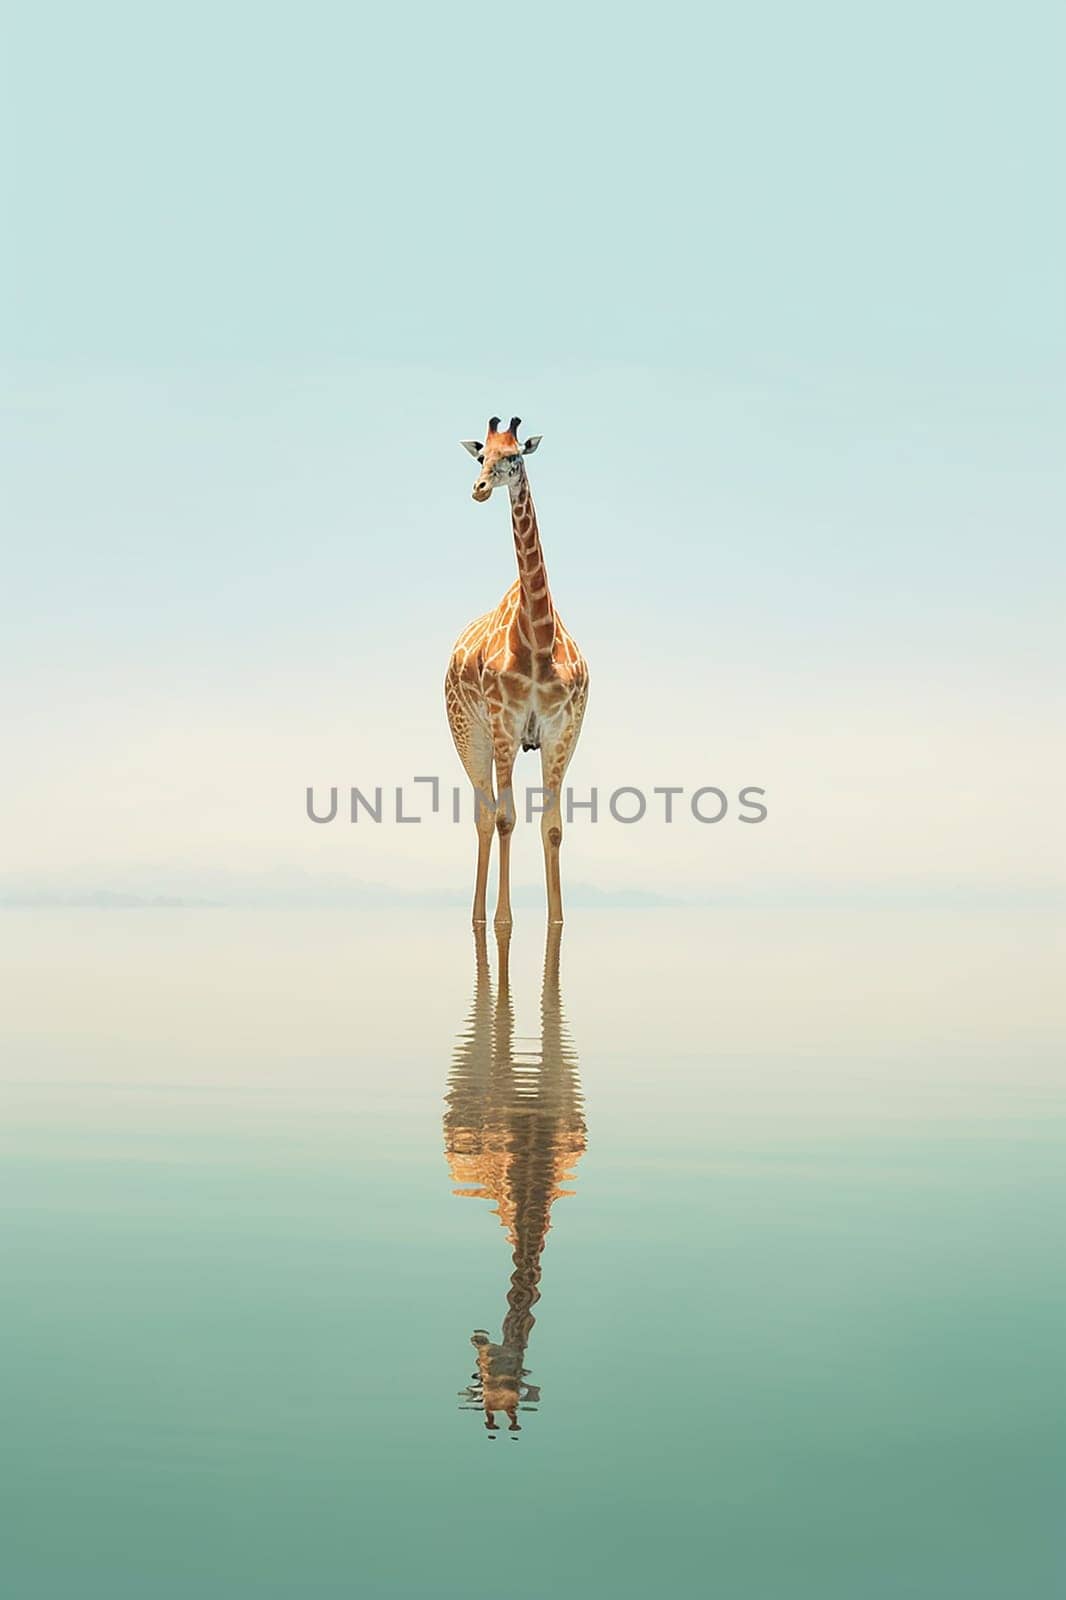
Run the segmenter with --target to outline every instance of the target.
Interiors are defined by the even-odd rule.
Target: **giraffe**
[[[519,417],[513,417],[505,431],[492,416],[484,443],[468,439],[461,443],[481,464],[473,489],[473,500],[483,504],[497,487],[507,485],[519,575],[496,609],[471,623],[456,642],[445,680],[446,707],[453,740],[474,790],[478,845],[473,914],[474,925],[485,923],[487,881],[493,832],[499,835],[499,878],[495,926],[510,927],[510,842],[516,819],[512,783],[517,750],[540,750],[543,797],[541,820],[549,924],[563,921],[559,857],[562,836],[561,785],[579,735],[587,698],[589,668],[558,615],[550,594],[524,458],[539,446],[541,435],[518,442]],[[500,794],[493,793],[493,767]]]
[[[482,1412],[490,1438],[497,1434],[496,1412],[506,1415],[510,1434],[520,1432],[519,1411],[539,1403],[540,1388],[525,1381],[529,1375],[523,1364],[538,1301],[542,1256],[554,1200],[571,1192],[564,1186],[587,1145],[577,1062],[562,1015],[559,979],[560,925],[548,928],[541,1001],[540,1060],[534,1073],[528,1050],[516,1053],[509,976],[509,929],[497,929],[498,981],[493,1002],[484,926],[475,927],[476,965],[475,993],[467,1028],[457,1047],[449,1080],[444,1128],[446,1154],[457,1194],[491,1199],[512,1247],[513,1267],[500,1341],[494,1343],[486,1330],[476,1329],[471,1339],[477,1353],[477,1371],[461,1398]]]

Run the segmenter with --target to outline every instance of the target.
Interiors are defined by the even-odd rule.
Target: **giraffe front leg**
[[[493,788],[492,767],[492,745],[487,733],[481,734],[479,730],[469,741],[464,753],[464,762],[474,790],[474,801],[478,846],[472,921],[475,928],[484,927],[486,920],[487,885],[493,837],[495,829],[497,804]]]
[[[498,893],[494,927],[498,929],[510,929],[512,922],[510,895],[510,847],[516,816],[512,784],[514,749],[496,747],[496,772],[499,795],[496,812],[495,823],[500,845]]]
[[[490,796],[483,800],[480,790],[475,790],[475,804],[477,808],[477,825],[478,847],[472,921],[474,928],[484,927],[487,917],[487,885],[493,836],[495,828],[495,798]]]
[[[457,650],[450,664],[445,682],[445,697],[449,726],[455,746],[474,791],[474,806],[478,845],[472,921],[475,928],[485,925],[487,882],[495,823],[496,801],[493,789],[493,739],[488,719],[482,707],[473,703],[473,691],[463,685],[464,656]]]

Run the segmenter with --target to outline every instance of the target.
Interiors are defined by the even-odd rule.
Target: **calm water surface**
[[[8,992],[3,1015],[3,1591],[20,1600],[240,1600],[254,1596],[490,1596],[712,1594],[727,1600],[1044,1600],[1063,1589],[1063,1098],[1049,918],[1038,912],[735,910],[573,912],[561,943],[547,942],[537,912],[520,910],[511,941],[474,943],[460,912],[14,911],[0,914]]]

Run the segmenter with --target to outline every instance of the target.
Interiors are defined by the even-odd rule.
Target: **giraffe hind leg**
[[[544,858],[547,900],[548,925],[563,924],[563,915],[561,889],[560,852],[563,829],[561,798],[563,780],[579,735],[583,709],[583,704],[566,728],[541,748],[542,770],[542,785],[545,792],[545,806],[541,816],[541,829]]]

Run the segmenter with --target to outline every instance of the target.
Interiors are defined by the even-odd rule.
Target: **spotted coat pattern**
[[[509,898],[503,878],[508,858],[506,843],[516,820],[512,788],[514,762],[520,749],[540,749],[544,808],[541,818],[547,876],[550,921],[561,921],[561,898],[558,892],[558,851],[562,836],[561,787],[579,735],[586,706],[589,676],[586,662],[555,609],[549,589],[527,472],[512,434],[496,434],[493,443],[507,470],[518,577],[495,610],[473,621],[458,638],[448,668],[444,689],[449,725],[458,754],[478,797],[476,807],[479,838],[479,890],[483,859],[487,872],[487,849],[494,826],[501,839],[501,904],[496,921],[510,920]],[[484,906],[475,897],[475,921],[484,920]]]

